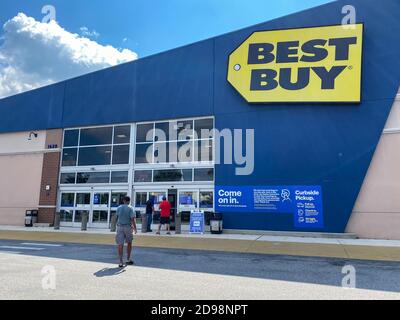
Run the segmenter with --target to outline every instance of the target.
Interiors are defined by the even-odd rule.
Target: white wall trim
[[[41,154],[52,153],[61,152],[61,149],[59,148],[57,149],[46,149],[31,151],[15,152],[0,153],[0,156],[11,156],[26,155],[37,154]]]

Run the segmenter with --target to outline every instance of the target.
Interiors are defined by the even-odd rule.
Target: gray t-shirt
[[[117,224],[120,225],[131,225],[132,218],[136,217],[135,216],[134,211],[132,207],[128,205],[122,205],[117,208],[117,213],[116,211],[117,217]]]

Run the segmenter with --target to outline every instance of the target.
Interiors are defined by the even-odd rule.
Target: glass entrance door
[[[194,210],[198,209],[198,190],[181,190],[180,188],[179,192],[179,196],[178,211],[180,212],[181,216],[181,223],[184,224],[189,224],[190,220],[190,214],[192,210]]]
[[[73,225],[75,227],[80,227],[82,222],[82,218],[85,214],[88,218],[90,217],[91,205],[91,192],[87,191],[89,192],[77,192],[75,196],[75,211]]]
[[[111,220],[112,216],[116,214],[117,209],[122,203],[123,205],[123,199],[128,195],[127,191],[112,191],[111,194],[111,205],[109,222],[109,226],[111,229]]]
[[[109,223],[110,205],[110,191],[93,191],[92,198],[92,212],[89,219],[89,226],[97,228],[108,228]]]
[[[149,190],[141,189],[135,190],[134,195],[134,199],[133,203],[135,210],[137,218],[137,222],[141,224],[140,215],[145,213],[146,204],[147,200],[151,200],[153,202],[154,208],[153,223],[158,225],[160,217],[160,212],[159,205],[162,201],[163,197],[167,197],[167,190],[158,190],[154,191],[154,189],[147,189]]]
[[[102,189],[99,188],[94,190],[82,189],[73,191],[61,190],[60,193],[59,208],[61,215],[61,225],[67,227],[75,227],[80,228],[81,226],[83,216],[87,214],[88,220],[88,227],[97,228],[109,228],[111,221],[111,214],[115,213],[117,208],[122,202],[123,198],[128,194],[127,190],[121,189],[112,190],[104,188]]]
[[[177,207],[177,189],[169,189],[168,192],[168,197],[167,199],[168,201],[171,205],[171,211],[170,215],[171,223],[171,229],[175,230],[175,218]]]

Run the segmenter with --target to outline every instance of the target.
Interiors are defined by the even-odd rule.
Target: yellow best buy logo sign
[[[356,103],[361,101],[361,80],[363,28],[361,23],[345,28],[341,25],[284,30],[265,31],[255,32],[236,49],[229,57],[228,80],[239,93],[250,103],[297,102],[343,102]]]

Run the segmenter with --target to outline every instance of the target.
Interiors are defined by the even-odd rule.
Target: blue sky
[[[40,21],[42,17],[41,8],[48,4],[53,5],[57,11],[57,22],[64,28],[70,32],[79,33],[81,27],[86,26],[90,31],[94,30],[101,35],[94,40],[103,45],[109,44],[117,48],[127,48],[135,52],[141,57],[153,54],[238,29],[329,2],[328,0],[209,0],[43,0],[0,0],[0,21],[1,25],[21,12]]]
[[[330,2],[330,0],[0,0],[0,98],[16,94],[137,59],[249,26]],[[56,22],[42,21],[45,15],[41,9],[48,4],[56,9]]]

